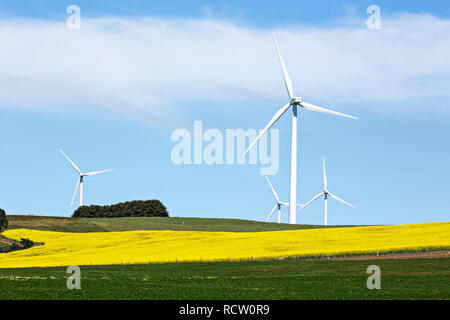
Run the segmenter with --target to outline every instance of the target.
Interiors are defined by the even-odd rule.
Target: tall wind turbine
[[[304,205],[299,208],[299,210],[307,206],[313,202],[317,199],[322,196],[324,196],[324,224],[326,227],[327,223],[327,200],[328,196],[345,204],[351,207],[356,208],[355,206],[330,193],[327,188],[327,179],[326,175],[325,162],[323,157],[323,175],[324,191],[317,195],[312,199]]]
[[[83,173],[73,161],[61,150],[60,151],[63,155],[70,163],[77,172],[79,174],[79,178],[76,185],[75,191],[72,198],[71,205],[72,206],[76,195],[78,190],[79,187],[80,189],[80,202],[79,207],[83,206],[83,183],[84,177],[96,175],[102,173],[113,171],[115,169],[110,169],[106,170],[98,171]]]
[[[277,208],[278,210],[278,223],[281,223],[281,206],[289,206],[289,204],[284,202],[281,202],[279,198],[270,181],[267,176],[265,176],[268,183],[274,196],[277,203],[273,208],[268,216],[266,220],[267,223]]]
[[[260,133],[256,139],[252,142],[245,152],[245,155],[258,141],[276,122],[291,106],[292,108],[292,121],[291,140],[290,189],[289,212],[289,224],[296,224],[297,190],[297,112],[297,108],[301,107],[307,110],[332,114],[353,119],[357,119],[356,117],[345,114],[320,107],[309,103],[303,102],[301,97],[295,96],[293,94],[293,87],[280,52],[274,32],[272,32],[273,37],[279,58],[285,84],[290,101],[282,107],[276,113],[266,126]]]

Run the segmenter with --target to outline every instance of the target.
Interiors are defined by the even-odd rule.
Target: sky
[[[181,127],[194,135],[194,121],[202,121],[203,130],[216,129],[225,134],[227,129],[262,129],[280,107],[289,102],[271,34],[274,30],[296,93],[308,102],[357,116],[357,121],[304,110],[299,111],[299,177],[298,201],[303,204],[322,191],[322,157],[325,157],[329,191],[355,205],[355,210],[331,199],[328,203],[328,223],[336,225],[398,224],[449,221],[450,103],[450,5],[444,1],[236,1],[0,1],[0,206],[9,214],[27,214],[69,217],[77,206],[69,207],[78,175],[58,151],[62,148],[82,170],[91,171],[114,168],[114,171],[85,179],[84,204],[108,204],[139,199],[159,199],[167,206],[170,216],[232,218],[264,221],[275,202],[261,170],[262,164],[175,164],[171,156],[177,142],[170,138]],[[279,130],[279,171],[269,178],[282,201],[288,202],[291,116],[288,111],[272,128]],[[318,200],[298,213],[297,223],[321,224],[323,220],[323,200]],[[380,7],[381,29],[368,29],[366,23],[370,4]],[[80,29],[69,29],[67,7],[74,4],[81,9]],[[283,207],[282,222],[288,222],[288,209]]]

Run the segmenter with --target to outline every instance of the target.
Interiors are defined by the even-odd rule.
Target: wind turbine
[[[304,205],[299,208],[299,210],[307,206],[323,195],[324,197],[324,224],[326,227],[327,223],[327,200],[328,196],[345,204],[351,207],[356,208],[355,206],[330,193],[327,188],[327,182],[325,164],[324,157],[323,160],[323,175],[324,191],[317,195],[312,199]]]
[[[76,195],[78,190],[79,187],[80,189],[80,207],[83,206],[83,183],[84,177],[96,175],[102,173],[113,171],[115,169],[110,169],[106,170],[98,171],[83,173],[73,161],[61,150],[60,151],[63,155],[70,163],[77,172],[79,174],[79,178],[76,185],[75,191],[72,198],[71,205],[72,206]]]
[[[268,183],[274,196],[277,203],[269,214],[266,220],[267,223],[275,211],[277,208],[278,210],[278,223],[281,223],[281,206],[289,206],[289,204],[285,202],[281,202],[278,196],[269,179],[267,176],[265,176]],[[297,206],[301,207],[302,206],[301,204],[297,204]]]
[[[245,155],[258,141],[276,122],[291,106],[292,108],[292,123],[291,138],[290,189],[289,212],[289,224],[296,224],[297,190],[297,112],[297,108],[300,107],[307,110],[332,114],[353,119],[357,119],[356,117],[345,114],[320,107],[309,103],[303,102],[301,97],[295,96],[293,94],[293,88],[292,83],[287,71],[278,46],[275,34],[276,33],[272,32],[273,37],[278,55],[284,79],[285,84],[290,101],[282,107],[276,113],[257,137],[250,145],[245,152]]]
[[[278,223],[281,223],[281,206],[289,206],[289,204],[284,202],[281,202],[279,198],[270,181],[267,176],[265,176],[268,183],[274,196],[277,203],[273,208],[268,216],[266,220],[267,223],[277,208],[278,210]]]

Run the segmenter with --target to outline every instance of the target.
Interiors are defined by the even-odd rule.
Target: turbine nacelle
[[[302,98],[300,97],[292,97],[290,101],[290,105],[298,105],[302,102]]]

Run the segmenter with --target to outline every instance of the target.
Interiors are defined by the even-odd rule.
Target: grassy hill
[[[109,231],[144,230],[163,230],[186,231],[218,231],[241,232],[275,231],[282,230],[291,230],[315,228],[320,228],[323,226],[305,225],[296,225],[272,223],[245,220],[231,219],[207,218],[186,218],[176,217],[172,218],[154,217],[137,217],[133,218],[98,218],[82,219],[85,221]]]
[[[107,231],[93,224],[84,221],[80,219],[75,219],[63,217],[53,217],[37,216],[15,215],[8,215],[7,218],[9,224],[7,230],[25,228],[25,229],[40,230],[48,231],[71,232],[98,232]]]
[[[36,216],[14,215],[8,215],[8,219],[9,223],[8,230],[21,228],[39,230],[66,232],[100,232],[119,231],[142,230],[159,230],[206,231],[251,232],[306,229],[317,228],[322,228],[325,226],[311,225],[296,225],[272,223],[234,219],[201,218],[163,217],[138,217],[116,218],[83,218],[77,219],[65,217],[52,217]]]

